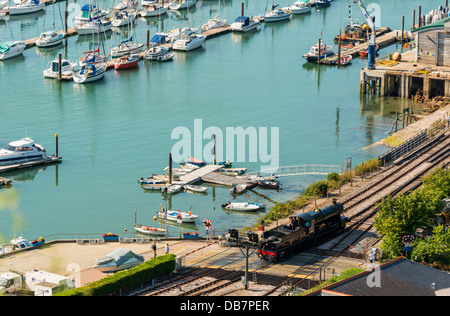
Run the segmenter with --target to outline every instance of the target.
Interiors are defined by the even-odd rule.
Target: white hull
[[[190,40],[180,39],[174,42],[173,47],[174,50],[189,51],[202,47],[206,39],[206,35],[195,35],[197,36],[191,38]]]
[[[64,34],[62,33],[56,33],[54,37],[49,39],[46,38],[42,39],[41,38],[36,41],[36,46],[40,48],[46,48],[56,46],[62,43],[64,38]]]
[[[238,22],[232,23],[231,26],[230,25],[232,31],[239,32],[246,32],[251,31],[256,29],[260,26],[260,22],[258,21],[253,21],[247,26],[243,26],[243,24]]]
[[[290,19],[291,15],[289,14],[285,14],[287,15],[277,16],[265,16],[264,18],[265,22],[277,22]]]
[[[47,155],[43,147],[37,144],[30,138],[25,138],[18,141],[12,142],[6,147],[0,149],[0,166],[4,166],[20,164],[37,161],[48,159],[50,159]]]
[[[76,68],[77,64],[75,63],[71,63],[68,61],[63,60],[63,66],[65,62],[70,63],[67,65],[62,67],[62,73],[61,71],[62,76],[72,76],[75,68]],[[59,72],[57,71],[53,71],[52,66],[51,64],[50,67],[47,69],[43,71],[44,77],[47,78],[51,78],[53,79],[58,78],[59,74]]]
[[[297,14],[301,14],[308,13],[312,11],[312,8],[311,7],[299,8],[295,8],[291,7],[290,9],[291,13],[295,15]]]
[[[194,223],[198,218],[198,216],[196,215],[192,215],[190,216],[186,213],[182,212],[182,223]],[[177,221],[177,212],[173,212],[169,211],[169,213],[167,216],[167,220],[176,221]],[[162,211],[161,210],[158,214],[160,218],[164,219],[165,217],[165,213]]]
[[[76,29],[78,34],[81,35],[89,35],[96,34],[99,32],[106,32],[112,29],[112,23],[109,23],[101,26],[95,25],[90,22],[91,23],[88,23],[78,27],[77,25]]]
[[[121,57],[128,54],[135,54],[139,53],[142,49],[144,45],[145,44],[132,44],[132,45],[121,48],[120,47],[116,47],[111,50],[111,55],[113,58],[120,57]]]
[[[16,57],[22,54],[26,47],[25,43],[23,42],[19,42],[21,43],[16,43],[16,45],[10,48],[10,50],[2,54],[0,54],[0,60],[4,60]]]
[[[29,14],[34,13],[44,9],[45,5],[46,4],[40,3],[39,4],[33,5],[18,5],[10,7],[9,8],[9,13],[12,17],[14,15],[18,15]]]
[[[139,11],[140,15],[143,17],[150,17],[159,16],[167,13],[168,9],[168,7],[161,7],[160,9],[152,10],[143,9]]]
[[[168,8],[171,10],[181,10],[186,9],[195,5],[196,3],[196,1],[194,0],[187,0],[181,3],[173,3],[169,4]]]
[[[135,225],[134,228],[137,231],[143,234],[150,235],[165,235],[166,231],[165,229],[149,227],[140,225]]]
[[[215,18],[210,20],[205,24],[202,27],[203,31],[206,31],[211,30],[217,28],[223,27],[226,25],[227,25],[228,20],[227,19],[223,19],[223,20],[218,17]]]
[[[75,83],[83,84],[92,82],[97,81],[103,78],[105,73],[105,69],[97,74],[92,76],[88,76],[76,74],[73,75],[73,79]]]
[[[257,211],[257,210],[265,208],[265,205],[256,204],[254,203],[249,203],[245,202],[243,203],[235,202],[233,203],[227,203],[229,204],[224,207],[227,209],[241,211]]]

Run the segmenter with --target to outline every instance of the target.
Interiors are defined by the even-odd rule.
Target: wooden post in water
[[[404,30],[405,18],[406,17],[402,16],[402,27],[401,38],[401,42],[405,41],[404,40]]]
[[[68,16],[68,12],[69,11],[65,10],[65,18],[64,31],[67,35],[68,31],[68,22],[67,24]]]
[[[55,135],[55,157],[59,157],[59,151],[58,153],[59,149],[58,147],[59,140],[59,136],[57,132]]]
[[[244,16],[244,2],[242,2],[241,5],[241,16]]]
[[[58,60],[59,64],[58,65],[58,80],[61,80],[62,78],[62,55],[63,54],[59,53]]]
[[[216,165],[216,136],[214,133],[213,138],[213,165]]]
[[[337,64],[339,69],[341,66],[341,41],[342,43],[341,38],[342,31],[340,29],[339,41],[338,46],[339,44],[338,49],[338,59]]]
[[[173,154],[169,153],[169,184],[172,184],[172,155]]]
[[[416,29],[415,28],[415,16],[416,12],[417,11],[413,10],[413,15],[412,26],[412,30]]]
[[[320,64],[321,56],[321,40],[323,39],[319,38],[318,47],[318,53],[319,51],[318,56],[318,64]]]
[[[147,32],[146,36],[147,34],[147,38],[146,45],[148,51],[149,48],[149,42],[150,38],[149,40],[150,34],[150,32],[147,28]]]

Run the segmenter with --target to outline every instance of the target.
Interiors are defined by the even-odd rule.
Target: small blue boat
[[[315,4],[317,8],[318,7],[326,7],[331,5],[331,0],[316,0]]]

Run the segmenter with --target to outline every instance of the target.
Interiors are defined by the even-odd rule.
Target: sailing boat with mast
[[[173,50],[190,51],[202,47],[206,39],[206,34],[198,34],[197,32],[190,28],[189,21],[189,7],[187,12],[188,20],[188,27],[183,29],[177,36],[177,40],[174,41],[173,46]]]
[[[134,229],[138,232],[147,235],[166,235],[168,229],[152,227],[139,224],[137,224],[137,209],[135,209],[135,220]]]
[[[103,78],[107,68],[105,63],[108,58],[102,57],[97,57],[100,50],[100,44],[102,41],[102,37],[100,36],[100,32],[97,32],[98,38],[98,46],[97,50],[92,51],[91,59],[90,61],[86,61],[82,64],[80,69],[74,71],[73,75],[73,79],[75,83],[82,84],[91,82],[99,80]],[[95,37],[96,33],[92,32],[92,42],[95,48]]]
[[[131,37],[127,40],[123,41],[118,45],[112,48],[111,51],[111,57],[116,58],[124,56],[133,54],[137,54],[141,52],[144,46],[144,44],[134,43],[133,40],[133,36],[135,36],[133,26],[133,22],[129,24],[129,28],[131,28]]]
[[[290,19],[291,17],[291,13],[283,10],[281,9],[276,9],[277,5],[274,4],[274,0],[270,11],[271,12],[266,13],[264,17],[264,21],[267,22],[276,22]]]
[[[206,31],[221,27],[225,26],[227,24],[228,20],[226,19],[221,19],[220,16],[220,0],[218,0],[218,15],[211,19],[205,24],[202,27],[203,31]]]
[[[40,48],[46,48],[55,46],[61,44],[64,38],[65,34],[62,32],[56,32],[55,25],[55,5],[56,0],[54,0],[53,3],[53,30],[45,32],[40,35],[40,37],[36,42],[36,46]],[[59,4],[58,7],[59,9]]]

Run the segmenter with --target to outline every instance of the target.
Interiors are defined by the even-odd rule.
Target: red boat
[[[135,54],[132,55],[124,56],[117,59],[114,65],[114,68],[117,70],[127,69],[132,68],[137,66],[139,61],[139,55]]]

